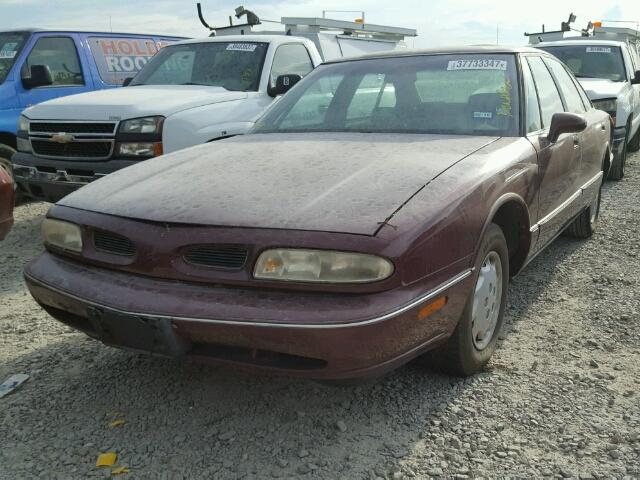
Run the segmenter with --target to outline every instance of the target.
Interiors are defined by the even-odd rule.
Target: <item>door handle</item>
[[[573,143],[574,149],[578,149],[580,147],[580,143],[579,136],[577,135],[573,135]]]

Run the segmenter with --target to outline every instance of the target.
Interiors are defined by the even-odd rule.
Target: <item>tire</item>
[[[596,199],[568,226],[565,232],[567,236],[575,238],[586,239],[591,237],[597,228],[599,218],[601,197],[602,184],[601,182]]]
[[[640,127],[639,127],[634,136],[630,142],[628,146],[628,151],[631,152],[637,152],[640,148]]]
[[[506,240],[500,226],[492,223],[485,234],[475,264],[474,286],[455,331],[448,341],[436,354],[436,366],[444,372],[458,376],[469,376],[483,370],[495,350],[498,337],[503,324],[509,278],[509,258]],[[486,318],[493,317],[482,337],[478,332],[482,324],[481,311]],[[492,263],[499,275],[493,278],[490,273]],[[490,293],[493,286],[494,295]],[[485,287],[488,283],[489,290]]]
[[[623,149],[621,155],[615,157],[612,164],[608,175],[608,179],[613,180],[621,180],[624,176],[624,172],[625,168],[628,149],[628,137],[630,128],[627,127],[625,138],[623,142]]]

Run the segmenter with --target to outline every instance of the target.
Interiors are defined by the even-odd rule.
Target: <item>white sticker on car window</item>
[[[493,117],[493,113],[491,112],[473,112],[473,118],[482,119],[490,119]]]
[[[507,71],[507,60],[487,59],[477,59],[467,60],[461,59],[459,60],[452,60],[448,62],[447,70],[451,71],[456,70],[496,70]]]
[[[589,53],[611,53],[612,50],[611,47],[604,47],[593,46],[589,47],[586,47],[586,52]]]
[[[227,46],[226,50],[231,51],[235,51],[254,52],[257,47],[257,44],[241,43],[232,43]]]
[[[18,43],[16,42],[9,42],[4,44],[0,50],[0,59],[10,59],[14,58],[17,52],[17,47]]]

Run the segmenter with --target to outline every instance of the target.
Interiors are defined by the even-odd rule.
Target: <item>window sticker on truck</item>
[[[447,71],[462,70],[496,70],[507,71],[507,60],[487,59],[481,59],[465,60],[462,59],[458,60],[453,60],[448,62]]]
[[[0,49],[0,59],[10,59],[14,58],[17,52],[17,48],[18,44],[17,42],[6,42]]]
[[[94,37],[89,39],[89,44],[97,65],[100,76],[105,83],[122,84],[125,78],[134,76],[159,49],[171,43],[165,41],[156,43],[152,38]]]
[[[482,119],[491,119],[493,116],[492,112],[473,112],[473,118]]]
[[[594,46],[590,47],[586,47],[586,52],[589,53],[611,53],[612,51],[611,47],[601,47]]]
[[[227,46],[226,50],[231,51],[236,51],[253,52],[257,49],[257,44],[241,43],[231,43]]]

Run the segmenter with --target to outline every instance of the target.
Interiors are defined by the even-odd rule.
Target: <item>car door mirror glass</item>
[[[587,126],[586,118],[582,115],[565,112],[555,113],[552,118],[547,139],[552,143],[555,143],[562,134],[571,133],[578,133],[584,131]]]
[[[32,65],[28,71],[28,75],[24,69],[21,78],[24,88],[29,89],[45,86],[49,86],[53,84],[53,78],[50,69],[48,65]]]
[[[269,89],[269,95],[273,97],[280,95],[282,95],[288,91],[303,78],[299,75],[295,74],[286,74],[284,75],[279,75],[276,80],[275,85]]]
[[[123,81],[122,86],[125,87],[129,85],[133,79],[133,77],[126,77]]]
[[[634,76],[631,81],[632,84],[640,84],[640,70],[639,70],[635,72]]]

